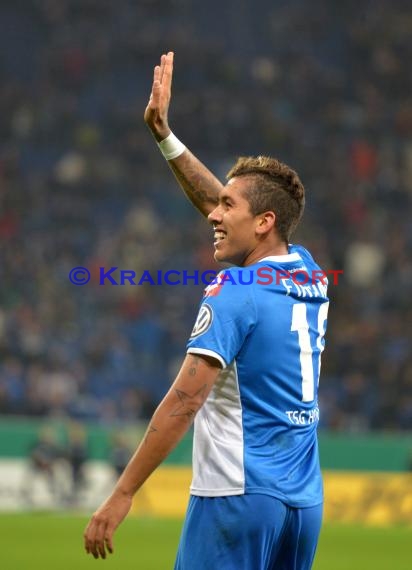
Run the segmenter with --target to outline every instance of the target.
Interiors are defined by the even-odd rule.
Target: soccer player
[[[266,157],[240,158],[228,174],[228,182],[224,187],[209,171],[171,132],[168,123],[174,53],[169,52],[155,69],[151,96],[145,114],[145,120],[184,191],[212,226],[216,261],[231,263],[206,290],[187,348],[187,353],[176,379],[150,421],[145,437],[120,478],[112,494],[94,514],[85,532],[85,550],[98,558],[113,550],[113,532],[129,511],[134,493],[181,439],[194,419],[193,476],[189,503],[174,570],[306,570],[311,568],[321,526],[323,497],[316,431],[318,420],[317,392],[328,305],[325,277],[304,247],[289,244],[289,239],[300,219],[304,208],[304,188],[296,173],[278,160]]]

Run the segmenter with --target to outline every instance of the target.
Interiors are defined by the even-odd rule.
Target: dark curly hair
[[[288,243],[290,237],[297,226],[303,214],[305,202],[305,189],[297,173],[288,166],[274,158],[263,156],[256,157],[240,157],[225,178],[230,179],[236,177],[250,177],[251,183],[243,196],[248,200],[252,215],[258,215],[267,211],[273,211],[276,216],[275,226],[279,236],[284,242]]]

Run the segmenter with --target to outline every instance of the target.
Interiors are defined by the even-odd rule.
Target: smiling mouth
[[[215,246],[225,239],[226,235],[226,233],[220,230],[215,230],[214,233],[214,244]]]

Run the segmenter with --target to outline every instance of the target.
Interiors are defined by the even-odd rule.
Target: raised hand
[[[168,111],[171,98],[171,90],[173,70],[173,66],[174,52],[169,52],[161,56],[160,64],[154,68],[154,74],[152,88],[149,101],[144,114],[144,119],[149,128],[152,132],[157,141],[161,141],[169,135],[171,131],[168,124]]]
[[[169,166],[187,197],[205,218],[217,206],[219,193],[223,187],[221,183],[207,167],[194,155],[187,148],[184,152],[170,159],[164,154]],[[170,103],[173,71],[174,52],[169,52],[161,56],[160,65],[155,67],[151,95],[144,114],[144,119],[157,142],[163,141],[172,133],[168,123],[168,111]]]

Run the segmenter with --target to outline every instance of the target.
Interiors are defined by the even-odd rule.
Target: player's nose
[[[213,225],[215,225],[221,222],[222,221],[222,217],[221,208],[219,204],[215,209],[210,212],[208,216],[208,222]]]

